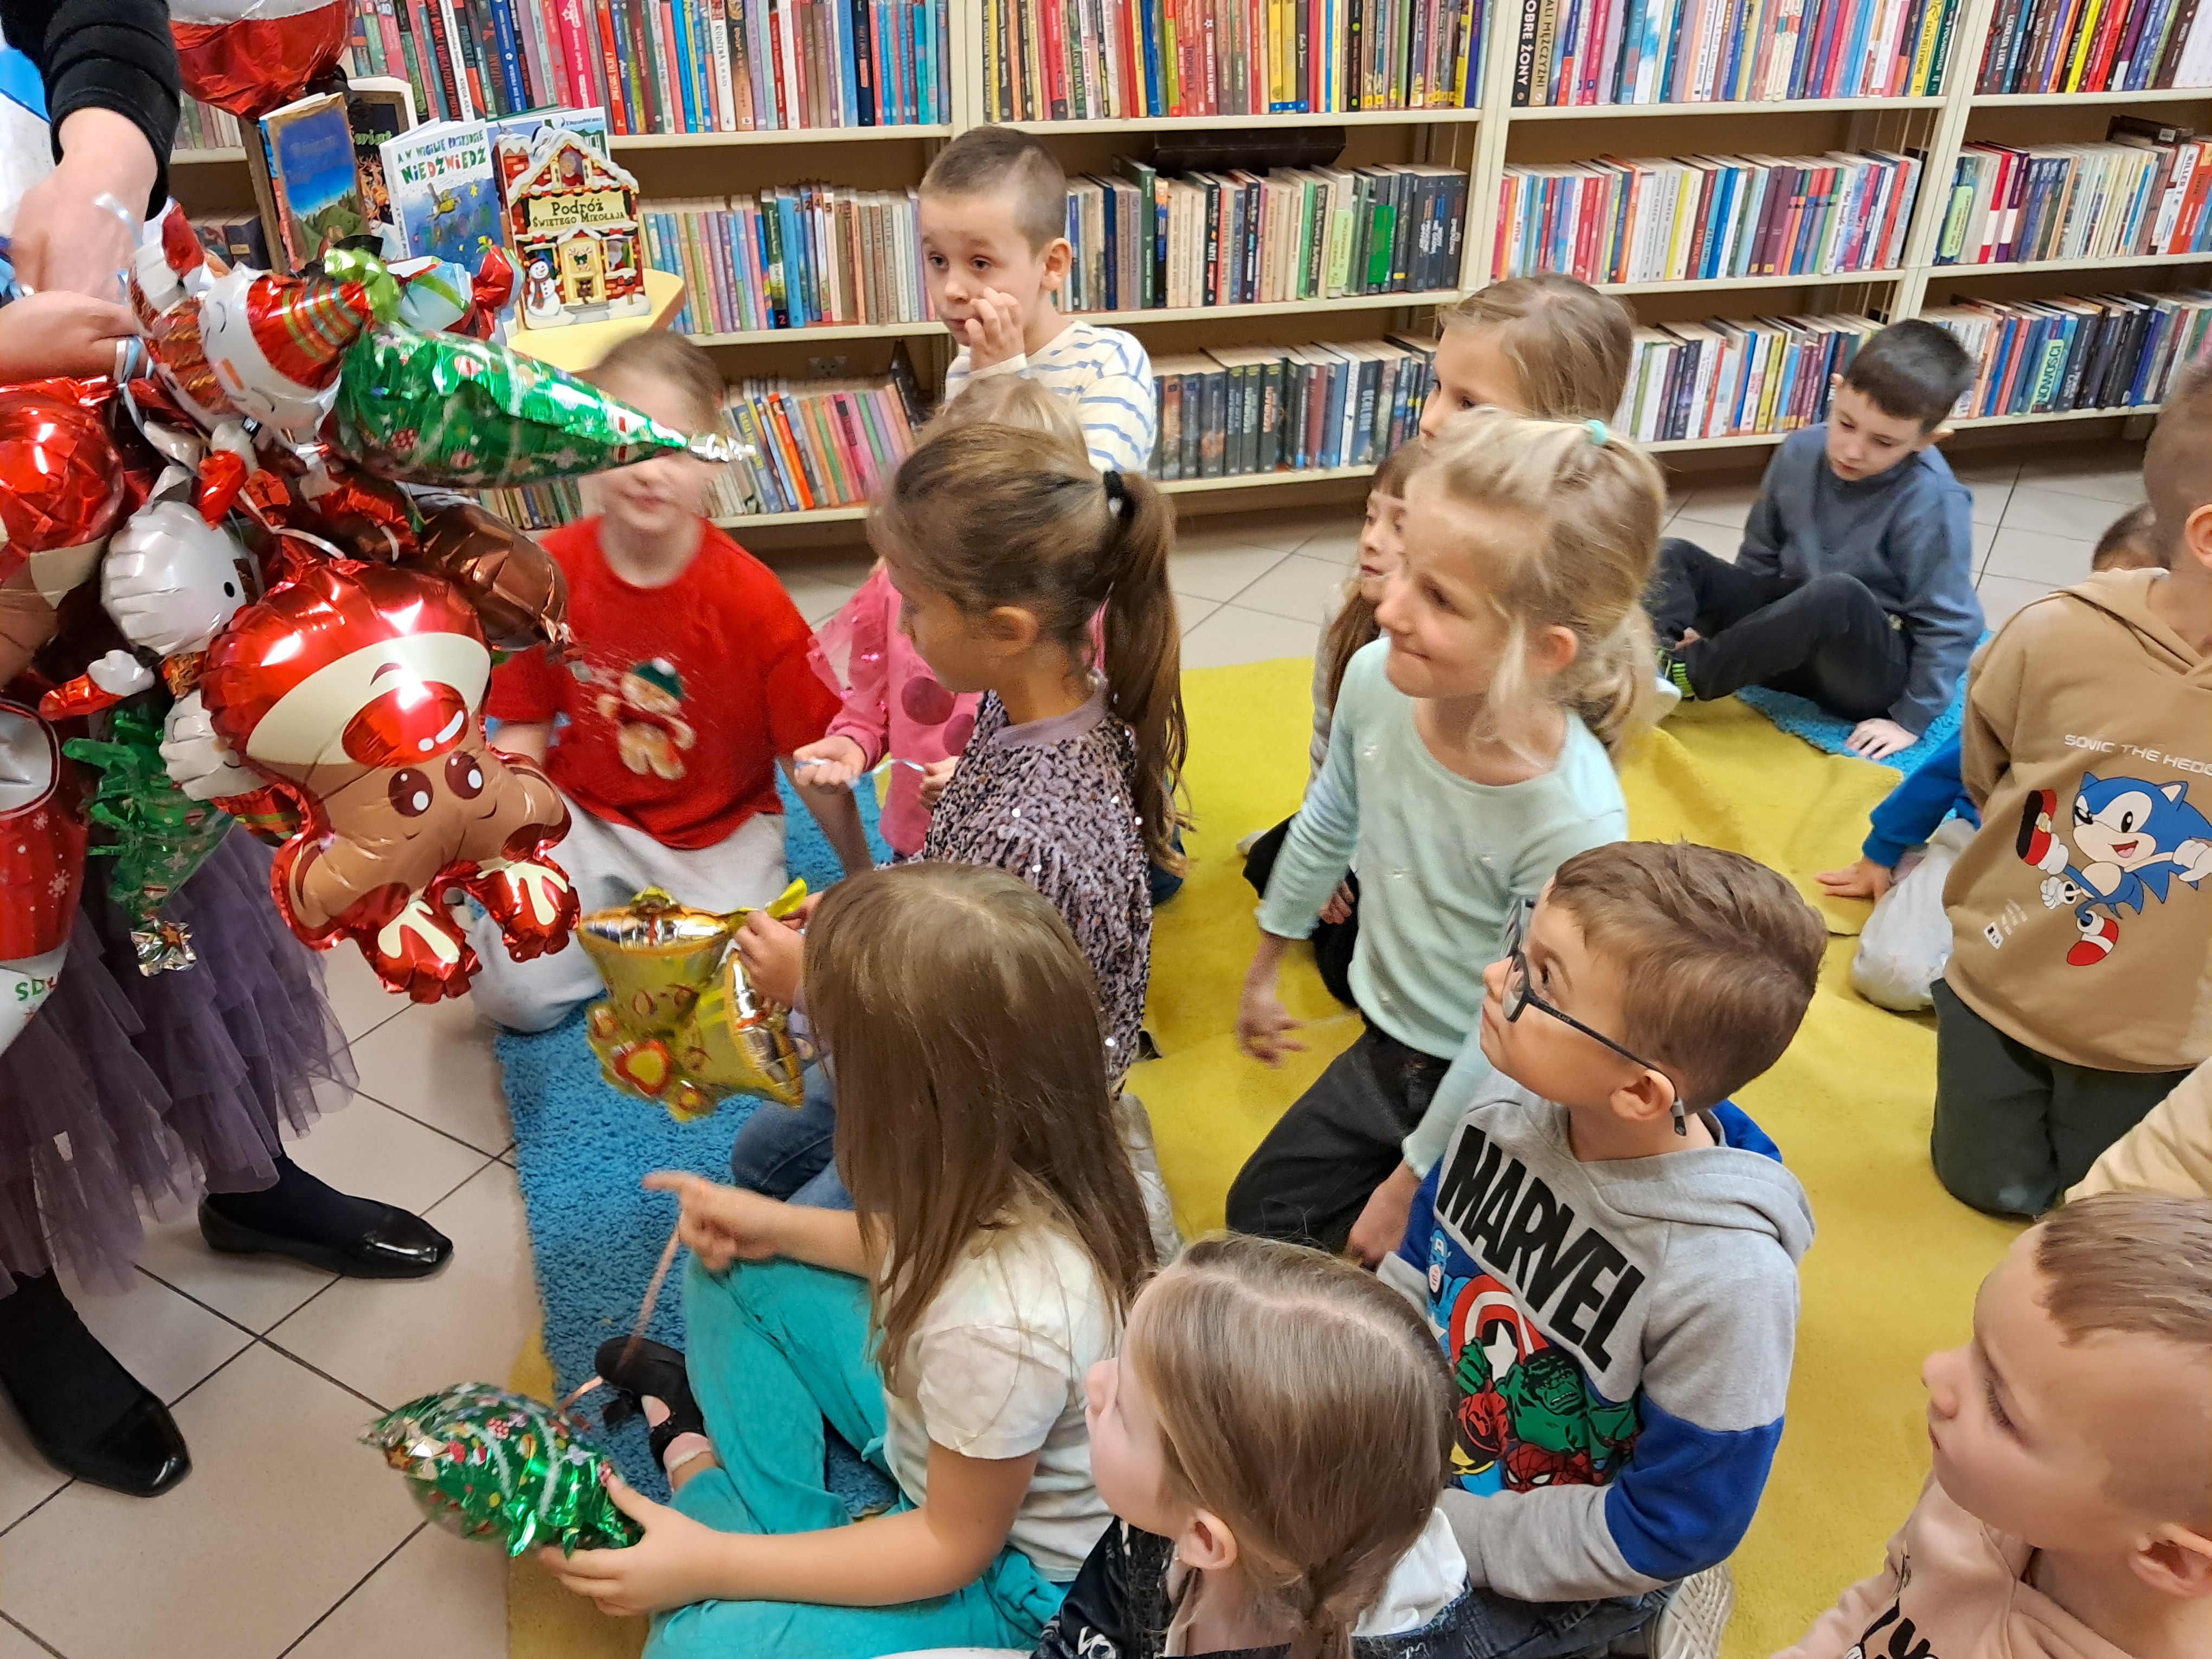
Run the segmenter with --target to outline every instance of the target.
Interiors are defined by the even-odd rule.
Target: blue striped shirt
[[[1078,404],[1078,416],[1093,465],[1103,470],[1137,472],[1147,471],[1156,437],[1157,410],[1152,366],[1145,347],[1129,332],[1093,325],[1078,319],[1035,355],[1012,357],[981,371],[983,375],[1020,373]],[[949,403],[977,373],[969,368],[969,352],[963,347],[946,373],[945,398]]]

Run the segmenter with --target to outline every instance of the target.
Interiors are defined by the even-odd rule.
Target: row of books
[[[1511,101],[1521,107],[1939,95],[1960,0],[1522,0]]]
[[[1164,356],[1154,362],[1158,433],[1152,464],[1153,477],[1170,481],[1375,464],[1417,433],[1429,382],[1433,343],[1395,337],[1295,347],[1257,346]]]
[[[2212,8],[2194,0],[1996,0],[1976,89],[1984,94],[2130,91],[2212,84]]]
[[[1063,303],[1076,312],[1280,302],[1370,294],[1433,291],[1458,286],[1468,183],[1466,173],[1426,164],[1274,169],[1264,176],[1241,170],[1165,176],[1145,163],[1123,158],[1115,174],[1078,178],[1068,187],[1067,235],[1074,253]]]
[[[726,198],[643,203],[639,211],[649,266],[684,276],[688,298],[674,325],[681,331],[709,334],[805,327],[814,324],[875,325],[927,320],[933,315],[921,264],[916,191],[860,191],[823,184],[803,184]]]
[[[2148,407],[2162,403],[2176,369],[2203,356],[2212,337],[2212,290],[2192,289],[2167,294],[2109,294],[2007,303],[1980,301],[1923,309],[1920,315],[1951,331],[1978,360],[1978,382],[1954,411],[1954,418],[2052,413],[2077,410]]]
[[[512,114],[553,104],[605,107],[616,135],[696,133],[946,123],[951,118],[948,0],[353,0],[352,73],[405,78],[427,119]]]
[[[191,217],[188,221],[201,245],[229,264],[270,269],[270,251],[263,223],[258,213],[237,213]]]
[[[992,120],[1109,119],[1473,106],[1479,100],[1485,0],[981,0],[983,96]]]
[[[1509,163],[1501,189],[1492,268],[1510,276],[1562,271],[1594,283],[1638,283],[1784,275],[1823,275],[1893,268],[1900,263],[1923,162],[1919,152],[1831,152],[1824,155],[1789,157],[1699,156],[1538,166]]]
[[[1973,143],[1961,150],[1935,263],[1966,264],[2111,258],[2212,251],[2212,215],[2208,215],[2208,192],[2212,192],[2212,138],[2163,144],[2129,143],[2007,146]]]
[[[1793,431],[1826,418],[1834,376],[1842,374],[1864,339],[1884,325],[1869,315],[1842,313],[1672,324],[1637,329],[1631,373],[1613,428],[1643,443]]]
[[[237,118],[225,111],[186,97],[180,100],[179,124],[173,148],[178,150],[202,150],[239,148],[242,145],[241,131]]]

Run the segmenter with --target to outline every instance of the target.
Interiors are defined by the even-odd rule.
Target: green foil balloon
[[[732,459],[739,447],[716,435],[693,437],[660,424],[574,376],[493,343],[451,332],[425,333],[397,320],[375,325],[344,356],[331,429],[338,449],[369,472],[398,482],[464,488],[522,484],[586,474],[665,454],[690,453],[713,462]]]
[[[70,738],[64,745],[66,755],[100,769],[100,779],[88,811],[93,822],[108,833],[90,849],[94,856],[112,856],[116,861],[109,891],[130,921],[138,967],[143,975],[189,967],[195,963],[185,929],[161,921],[160,913],[169,898],[216,849],[228,832],[233,820],[212,805],[187,797],[171,781],[158,750],[164,730],[161,714],[142,700],[118,707],[109,719],[106,739]]]
[[[547,1404],[486,1384],[462,1384],[404,1405],[373,1422],[362,1437],[403,1474],[417,1504],[429,1518],[463,1537],[495,1540],[511,1557],[548,1544],[570,1553],[580,1548],[620,1548],[636,1542],[642,1530],[617,1507],[601,1483],[604,1455],[583,1440],[576,1425]]]

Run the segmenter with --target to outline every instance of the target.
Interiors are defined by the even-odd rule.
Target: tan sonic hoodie
[[[2031,603],[2011,618],[1972,666],[1962,737],[1962,781],[1982,807],[1983,826],[1954,868],[1944,890],[1955,937],[1947,981],[1961,1000],[2001,1031],[2045,1055],[2083,1066],[2127,1073],[2188,1069],[2212,1054],[2212,664],[2150,611],[2147,596],[2160,571],[2105,572]]]
[[[2022,1579],[2033,1551],[2023,1540],[1996,1532],[1955,1504],[1931,1477],[1910,1517],[1890,1541],[1882,1571],[1850,1588],[1800,1641],[1774,1659],[2130,1659],[2124,1652]]]

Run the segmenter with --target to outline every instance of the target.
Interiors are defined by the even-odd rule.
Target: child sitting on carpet
[[[1001,871],[927,861],[854,877],[824,895],[805,942],[816,1030],[838,1068],[840,1159],[859,1213],[799,1207],[671,1171],[646,1183],[680,1195],[682,1238],[696,1256],[684,1279],[689,1354],[617,1336],[599,1351],[599,1375],[642,1405],[676,1498],[664,1507],[613,1481],[615,1500],[645,1528],[632,1548],[540,1556],[560,1580],[611,1613],[656,1613],[647,1658],[839,1659],[942,1645],[1033,1645],[1109,1519],[1091,1478],[1084,1378],[1115,1350],[1126,1312],[1154,1261],[1142,1201],[1117,1146],[1091,975],[1064,922],[1035,889]],[[855,1523],[824,1482],[824,1420],[899,1485],[893,1510]]]
[[[847,857],[842,848],[867,846],[852,790],[856,781],[889,757],[894,761],[880,819],[881,833],[897,860],[913,859],[921,849],[933,806],[975,726],[977,693],[949,693],[931,672],[900,624],[901,599],[881,560],[836,619],[849,636],[848,688],[842,708],[823,740],[800,748],[794,756],[796,788],[819,821],[848,823],[836,842],[848,875],[872,866],[872,857]],[[1081,442],[1072,402],[1036,381],[1012,375],[974,379],[962,393],[946,402],[923,434],[922,441],[957,425],[983,421],[1025,428]]]
[[[2198,1659],[2212,1650],[2212,1439],[2205,1402],[2212,1396],[2212,1201],[2201,1197],[2115,1194],[2073,1203],[2021,1236],[1980,1289],[1971,1345],[1930,1356],[1923,1367],[1934,1467],[1917,1505],[1890,1543],[1882,1571],[1850,1588],[1781,1659],[1842,1659],[1904,1652],[1961,1659]]]
[[[1494,1071],[1468,1103],[1382,1275],[1425,1312],[1462,1393],[1445,1505],[1468,1562],[1486,1654],[1543,1659],[1594,1651],[1643,1628],[1620,1652],[1712,1657],[1734,1596],[1724,1566],[1755,1513],[1782,1431],[1800,1297],[1796,1263],[1813,1238],[1805,1193],[1762,1133],[1725,1098],[1782,1056],[1812,999],[1826,941],[1825,925],[1784,877],[1737,854],[1686,843],[1626,842],[1601,847],[1563,862],[1534,907],[1518,906],[1500,957],[1486,969],[1479,1041]]]
[[[1868,338],[1837,383],[1829,419],[1790,435],[1771,462],[1733,564],[1678,538],[1665,542],[1649,605],[1662,649],[1661,666],[1684,698],[1715,699],[1756,684],[1804,696],[1833,715],[1857,722],[1848,741],[1850,751],[1875,761],[1910,747],[1949,706],[1984,628],[1973,584],[1970,495],[1934,447],[1945,418],[1973,381],[1973,362],[1951,334],[1927,320],[1906,319]]]
[[[1182,869],[1170,840],[1180,821],[1174,802],[1186,743],[1175,600],[1168,585],[1170,508],[1143,475],[1094,471],[1081,447],[1065,439],[1009,425],[976,422],[939,432],[906,459],[872,514],[869,526],[920,658],[950,691],[984,693],[960,764],[933,811],[922,858],[1003,866],[1039,889],[1066,919],[1097,976],[1108,1073],[1117,1089],[1136,1055],[1152,957],[1148,861]],[[769,998],[795,1006],[803,995],[799,935],[762,913],[748,919],[736,942],[754,982]],[[738,1139],[741,1163],[755,1134],[786,1139],[835,1121],[830,1100],[811,1097],[800,1113],[757,1114]],[[831,1155],[827,1133],[817,1133],[812,1152],[780,1164],[778,1182],[810,1180]],[[1103,664],[1093,647],[1103,609]],[[1164,1219],[1164,1194],[1153,1189],[1156,1209]]]
[[[1938,1019],[1938,1073],[1930,1152],[1938,1178],[1960,1200],[1993,1213],[2038,1215],[2209,1054],[2204,945],[2212,928],[2212,362],[2202,362],[2179,374],[2146,452],[2143,478],[2166,568],[2105,571],[2024,606],[1980,655],[1969,684],[1961,773],[1984,821],[1946,884],[1954,950],[1934,996]]]
[[[1492,408],[1547,420],[1613,419],[1621,403],[1633,354],[1633,318],[1622,302],[1570,276],[1546,273],[1495,282],[1438,313],[1440,333],[1432,363],[1433,382],[1422,410],[1421,435],[1426,443],[1438,440],[1453,417],[1471,408]]]
[[[1593,422],[1540,422],[1475,409],[1425,449],[1409,483],[1402,565],[1387,587],[1376,617],[1386,636],[1357,653],[1344,676],[1324,768],[1292,823],[1259,911],[1261,941],[1248,973],[1237,1029],[1244,1052],[1270,1065],[1299,1045],[1276,990],[1280,962],[1291,941],[1305,936],[1355,857],[1367,880],[1350,981],[1366,1030],[1285,1114],[1235,1179],[1226,1210],[1232,1228],[1342,1249],[1349,1240],[1370,1263],[1396,1245],[1413,1192],[1441,1144],[1448,1121],[1421,1134],[1437,1081],[1468,1042],[1480,1000],[1480,965],[1496,957],[1512,900],[1536,890],[1565,857],[1626,835],[1627,811],[1609,753],[1641,722],[1654,685],[1650,637],[1638,599],[1652,568],[1664,489],[1652,461]]]
[[[1139,1296],[1120,1354],[1091,1367],[1087,1388],[1092,1469],[1100,1493],[1119,1520],[1102,1534],[1036,1650],[1037,1659],[1157,1659],[1163,1654],[1344,1659],[1355,1636],[1362,1659],[1473,1659],[1480,1652],[1464,1559],[1437,1504],[1452,1442],[1449,1387],[1432,1340],[1401,1299],[1349,1262],[1276,1242],[1225,1233],[1196,1242]]]
[[[541,760],[570,808],[571,827],[558,855],[587,913],[626,903],[645,887],[661,886],[683,903],[719,912],[769,902],[786,886],[783,811],[775,779],[779,759],[818,739],[837,709],[837,696],[817,668],[812,635],[775,574],[702,516],[712,467],[681,454],[635,463],[596,479],[601,512],[543,538],[565,575],[579,660],[564,666],[538,650],[514,653],[494,672],[486,705],[501,748]],[[682,335],[656,331],[618,343],[592,372],[595,383],[666,425],[684,432],[714,429],[724,383],[711,358]],[[475,1004],[488,1018],[514,1030],[544,1031],[605,991],[589,958],[577,947],[516,963],[497,942],[495,924],[479,915]]]
[[[1931,985],[1942,976],[1951,953],[1951,928],[1942,902],[1943,884],[1981,821],[1978,806],[1960,781],[1961,737],[1954,732],[1875,808],[1860,859],[1849,868],[1820,872],[1817,878],[1831,896],[1873,899],[1875,907],[1863,927],[1851,971],[1853,987],[1871,1002],[1900,1012],[1917,1012],[1931,1006]],[[2158,568],[2153,517],[2147,502],[2130,510],[2107,527],[2094,550],[2091,571]],[[1895,872],[1911,860],[1901,879]]]

